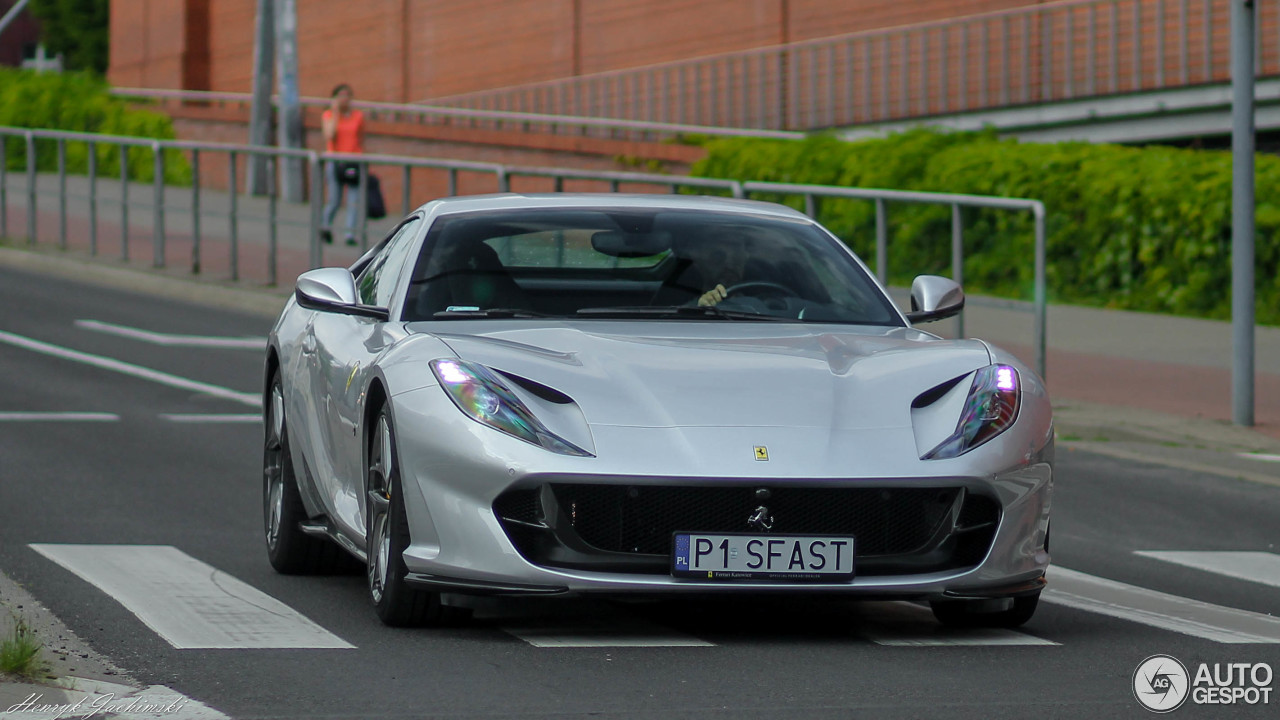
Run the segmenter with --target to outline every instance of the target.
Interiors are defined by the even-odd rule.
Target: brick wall
[[[782,33],[782,7],[788,3],[777,0],[685,0],[678,2],[659,0],[593,0],[583,3],[581,10],[582,73],[592,73],[778,44],[784,41]],[[846,1],[846,5],[859,4]]]
[[[308,0],[298,3],[299,82],[301,94],[325,96],[338,81],[351,83],[362,100],[405,102],[782,43],[1033,4],[1032,0],[645,0],[347,0]],[[247,92],[251,89],[255,0],[111,0],[111,81],[118,85],[176,88],[202,83],[211,90]]]
[[[209,10],[209,32],[210,90],[218,91],[249,92],[252,88],[253,58],[256,2],[252,0],[215,0]],[[112,26],[114,32],[115,20],[115,6],[113,2]]]
[[[434,0],[412,3],[410,52],[409,56],[410,78],[407,102],[430,96],[460,93],[483,87],[500,87],[573,75],[575,58],[574,33],[574,7],[584,0],[470,0],[466,2]]]
[[[111,0],[108,80],[115,86],[165,88],[208,89],[209,77],[212,70],[209,41],[210,0]]]
[[[365,146],[368,153],[394,156],[443,158],[519,166],[571,168],[616,171],[638,171],[635,167],[619,161],[622,157],[658,160],[663,170],[674,175],[686,175],[690,165],[705,154],[703,148],[671,143],[646,143],[580,136],[557,136],[484,129],[401,123],[369,122]],[[176,135],[182,139],[238,144],[245,143],[248,135],[248,108],[172,105],[166,108],[173,118]],[[432,199],[447,194],[448,172],[434,169],[413,169],[411,177],[411,207]],[[219,190],[228,188],[228,155],[211,151],[200,154],[201,186]],[[389,207],[398,212],[402,202],[403,174],[399,167],[374,165],[372,170],[379,175]],[[496,182],[493,173],[459,172],[457,189],[460,194],[495,192]],[[305,145],[316,150],[323,149],[318,111],[309,111],[305,118]],[[511,190],[525,192],[552,191],[553,180],[538,178],[512,178]],[[565,181],[565,191],[608,191],[608,182]],[[238,160],[238,182],[243,190],[247,174],[246,160],[242,153]],[[653,190],[653,185],[623,186],[625,192]]]
[[[800,41],[868,30],[929,22],[1040,4],[1034,0],[860,0],[843,2],[828,0],[789,0],[789,41]]]

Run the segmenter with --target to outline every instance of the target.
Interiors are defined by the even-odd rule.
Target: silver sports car
[[[305,273],[271,333],[265,371],[264,519],[268,558],[281,573],[323,572],[355,557],[367,567],[368,591],[380,619],[391,625],[439,623],[475,595],[795,593],[926,600],[945,624],[1017,626],[1033,615],[1047,570],[1053,447],[1051,408],[1042,380],[1010,354],[978,339],[946,340],[912,326],[959,313],[965,300],[958,284],[939,276],[918,276],[911,289],[912,312],[903,314],[849,248],[808,217],[780,205],[705,197],[603,194],[503,195],[434,200],[412,213],[350,269],[326,268]]]

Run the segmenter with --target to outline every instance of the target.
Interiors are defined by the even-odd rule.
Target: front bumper
[[[429,388],[411,403],[398,396],[394,404],[412,542],[404,556],[412,582],[438,590],[477,594],[703,594],[757,592],[841,593],[865,597],[976,597],[1027,592],[1043,576],[1050,560],[1045,544],[1053,480],[1051,439],[1033,450],[1012,430],[977,452],[949,461],[916,461],[909,432],[871,431],[831,436],[824,448],[813,448],[812,430],[769,428],[770,455],[787,457],[794,442],[797,457],[820,457],[829,468],[869,467],[865,477],[835,477],[833,472],[786,476],[784,464],[722,462],[724,476],[707,473],[721,444],[741,445],[734,433],[759,437],[761,429],[596,428],[594,459],[559,456],[498,433],[457,413],[437,388]],[[841,582],[715,581],[673,578],[668,572],[670,531],[743,532],[763,489],[777,522],[772,534],[853,534],[860,548],[854,580]],[[911,458],[897,473],[881,458],[893,455]],[[668,449],[659,453],[613,452],[636,446]],[[1013,457],[1002,470],[983,465]],[[704,471],[696,477],[679,473],[690,468]]]

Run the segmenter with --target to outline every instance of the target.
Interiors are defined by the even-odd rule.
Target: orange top
[[[359,153],[363,152],[362,144],[364,124],[364,116],[360,110],[351,110],[350,112],[339,116],[334,139],[326,143],[326,152]],[[331,116],[332,110],[325,110],[322,117],[327,120]]]

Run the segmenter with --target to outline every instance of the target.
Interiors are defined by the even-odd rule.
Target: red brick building
[[[904,25],[1038,4],[1027,0],[654,0],[312,0],[298,0],[300,93],[325,96],[337,81],[354,84],[361,99],[390,102],[408,102],[806,40],[859,31]],[[247,92],[251,89],[255,0],[111,0],[110,81],[119,86]]]
[[[440,115],[425,123],[387,113],[371,126],[371,151],[519,164],[611,168],[654,163],[678,173],[699,157],[699,149],[612,127],[590,132],[522,116],[497,118],[488,111],[595,117],[615,121],[691,126],[814,131],[832,129],[848,137],[929,123],[970,130],[989,126],[1025,138],[1131,142],[1225,136],[1231,124],[1223,99],[1229,77],[1231,0],[907,0],[364,0],[297,0],[301,95],[325,97],[337,82],[352,83],[361,101],[418,102],[479,112],[457,125]],[[112,0],[110,79],[116,86],[249,93],[257,0]],[[178,103],[170,108],[183,138],[244,141],[249,105],[246,98],[233,107]],[[1257,71],[1260,81],[1280,83],[1280,0],[1257,0]],[[1259,90],[1259,129],[1280,128],[1270,91]],[[304,122],[313,133],[319,122],[314,107]]]

